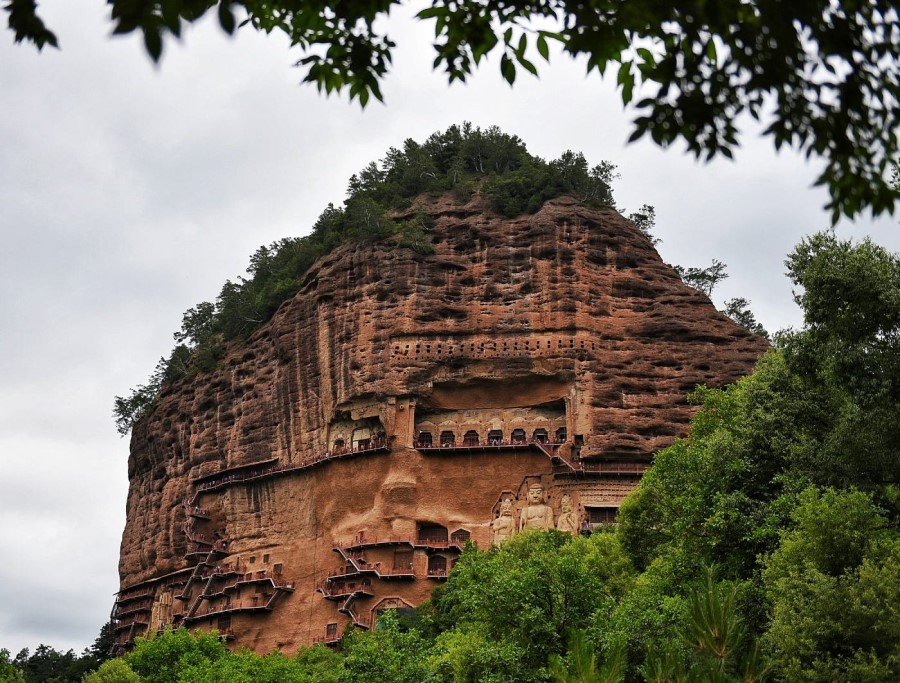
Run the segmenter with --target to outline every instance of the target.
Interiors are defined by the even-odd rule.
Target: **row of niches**
[[[544,443],[561,443],[567,440],[567,424],[564,401],[559,401],[548,405],[529,407],[486,409],[448,410],[417,413],[415,423],[415,439],[417,447],[481,446],[526,444],[532,441]]]
[[[562,337],[546,334],[537,333],[526,338],[464,340],[440,341],[417,339],[395,341],[391,346],[391,358],[399,360],[406,358],[429,358],[434,359],[459,357],[466,358],[487,358],[527,356],[532,357],[559,356],[581,351],[596,351],[598,347],[596,337],[578,336]]]
[[[547,429],[540,427],[533,430],[530,436],[524,428],[514,428],[508,436],[500,429],[488,429],[484,439],[478,430],[473,429],[467,430],[459,439],[456,432],[449,430],[440,431],[436,438],[432,431],[418,430],[415,444],[417,448],[452,447],[460,445],[467,447],[511,445],[523,445],[533,442],[545,444],[560,444],[565,442],[567,438],[567,431],[565,426],[556,429],[555,433],[550,434]]]

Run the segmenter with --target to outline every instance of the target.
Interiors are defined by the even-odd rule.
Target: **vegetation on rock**
[[[483,130],[466,123],[431,135],[423,144],[407,139],[402,149],[391,148],[380,163],[371,162],[349,180],[346,200],[341,208],[329,203],[306,236],[285,238],[259,248],[251,257],[246,276],[225,282],[215,302],[202,302],[184,312],[181,329],[174,334],[176,345],[168,357],[161,357],[147,383],[133,388],[128,395],[115,397],[113,412],[118,432],[123,435],[154,405],[163,387],[178,380],[217,368],[229,342],[244,339],[272,317],[280,305],[300,292],[306,273],[319,258],[344,245],[381,243],[386,248],[405,248],[425,256],[433,251],[429,235],[434,221],[421,202],[429,197],[452,196],[463,204],[478,195],[497,216],[511,217],[538,211],[546,200],[568,194],[591,208],[614,206],[612,183],[618,176],[612,163],[605,161],[591,167],[583,154],[569,151],[549,162],[530,154],[521,139],[493,127]],[[717,284],[726,278],[725,265],[716,259],[706,268],[673,266],[686,283],[709,296]],[[654,246],[661,241],[654,237],[655,207],[646,205],[627,216]],[[756,334],[766,335],[745,305],[738,315],[727,314]]]
[[[307,236],[286,238],[259,248],[251,257],[246,276],[225,282],[215,302],[202,302],[184,313],[181,330],[174,334],[177,345],[167,358],[161,358],[148,382],[115,399],[114,416],[119,434],[126,434],[154,403],[162,387],[180,378],[215,368],[227,342],[247,337],[274,314],[280,304],[294,296],[302,287],[303,277],[318,258],[346,244],[364,244],[376,242],[425,254],[432,252],[428,233],[432,218],[413,202],[419,197],[451,193],[464,203],[478,192],[498,215],[511,216],[537,211],[550,198],[571,194],[589,206],[612,206],[612,186],[616,167],[607,161],[591,167],[583,155],[569,151],[549,162],[530,154],[520,139],[493,127],[483,130],[467,123],[433,134],[422,144],[408,138],[402,149],[391,148],[380,163],[372,162],[349,179],[347,198],[341,208],[328,204]],[[654,216],[652,207],[643,207],[644,215]]]

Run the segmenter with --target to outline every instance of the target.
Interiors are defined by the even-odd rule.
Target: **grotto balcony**
[[[111,619],[120,619],[127,616],[137,614],[151,612],[153,604],[152,598],[139,603],[133,604],[120,604],[115,606],[111,615]]]
[[[371,454],[390,452],[390,447],[385,439],[374,439],[367,442],[365,446],[352,448],[336,448],[328,453],[296,462],[279,464],[274,458],[262,462],[225,469],[194,479],[195,493],[193,501],[201,494],[226,488],[232,486],[281,476],[317,467],[333,460]]]
[[[343,556],[362,553],[368,548],[374,548],[396,546],[406,546],[413,549],[423,549],[433,551],[437,550],[444,551],[457,551],[461,552],[470,536],[455,533],[449,538],[396,536],[374,537],[358,536],[354,541],[346,543],[334,542],[333,550]]]
[[[415,574],[412,566],[406,567],[398,567],[388,568],[383,566],[381,562],[370,563],[366,561],[360,552],[352,552],[346,547],[340,544],[335,544],[332,550],[339,554],[349,566],[356,570],[357,573],[361,574],[365,573],[374,574],[377,578],[389,580],[400,579],[415,579]],[[385,543],[382,545],[389,545],[394,543]]]
[[[153,598],[155,594],[155,589],[149,588],[145,588],[140,590],[132,592],[133,591],[120,592],[116,597],[115,604],[121,604],[144,598]]]
[[[366,580],[361,581],[352,585],[345,584],[340,582],[336,584],[327,579],[325,583],[318,586],[316,590],[322,594],[327,599],[337,601],[344,601],[350,597],[358,597],[362,596],[373,597],[374,593],[370,582]]]

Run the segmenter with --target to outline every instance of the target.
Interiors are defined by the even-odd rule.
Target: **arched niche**
[[[448,562],[447,558],[441,555],[431,555],[428,559],[427,571],[429,576],[446,576],[448,571]]]
[[[465,529],[458,529],[451,534],[450,540],[455,543],[463,544],[471,538],[471,532]]]
[[[417,539],[421,541],[437,543],[446,543],[448,540],[448,528],[442,525],[432,522],[417,522]]]

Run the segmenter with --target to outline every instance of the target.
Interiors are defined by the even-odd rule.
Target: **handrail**
[[[328,586],[328,578],[326,582],[317,586],[316,590],[321,593],[327,598],[344,597],[356,594],[373,595],[373,589],[370,583],[361,583],[353,587],[342,585],[332,587]]]
[[[200,494],[229,486],[258,480],[315,467],[327,461],[376,452],[389,452],[390,448],[386,442],[380,442],[367,448],[341,449],[295,463],[283,463],[279,465],[270,465],[260,470],[242,473],[227,474],[220,480],[215,478],[214,473],[206,476],[203,482],[195,481],[196,491],[194,499]],[[222,472],[228,472],[231,470],[223,470]]]
[[[381,563],[372,564],[367,562],[361,557],[354,557],[352,553],[345,551],[343,547],[339,545],[335,545],[333,550],[341,555],[353,566],[361,573],[366,572],[375,574],[379,578],[394,578],[398,577],[409,578],[415,578],[413,567],[411,566],[407,569],[401,569],[381,570]]]
[[[379,537],[361,537],[349,542],[333,541],[333,549],[339,553],[338,547],[352,553],[354,549],[390,545],[408,545],[414,548],[430,548],[443,550],[452,549],[463,550],[466,540],[460,539],[439,540],[406,536],[397,536]]]
[[[452,452],[468,452],[490,450],[513,450],[524,447],[535,448],[553,460],[559,460],[570,470],[574,472],[588,472],[594,474],[642,474],[650,467],[650,463],[625,463],[593,462],[562,455],[561,446],[567,442],[548,440],[543,440],[531,438],[526,440],[498,440],[480,441],[476,444],[464,442],[460,444],[454,442],[441,444],[429,443],[418,441],[414,442],[414,448],[427,453]]]
[[[155,594],[155,590],[145,590],[134,594],[122,593],[118,594],[115,601],[118,605],[127,602],[144,597],[153,597]]]
[[[153,600],[147,600],[132,605],[128,605],[123,609],[121,611],[117,610],[113,613],[116,615],[112,618],[118,619],[130,614],[151,611],[153,606]]]
[[[230,601],[221,606],[210,605],[205,611],[198,613],[198,607],[203,598],[209,596],[203,593],[197,596],[189,611],[184,617],[183,621],[187,623],[200,620],[221,614],[244,611],[272,611],[274,601],[285,591],[294,591],[294,583],[280,585],[272,581],[275,590],[270,594],[262,594],[268,598],[264,604],[245,605],[243,599],[236,604]]]
[[[474,450],[482,450],[490,448],[510,448],[529,447],[533,445],[543,443],[556,446],[562,445],[564,442],[549,441],[543,442],[539,440],[532,439],[520,440],[496,440],[480,441],[476,443],[468,443],[464,441],[462,443],[450,442],[440,443],[416,441],[412,446],[418,450],[457,450],[461,449]]]

